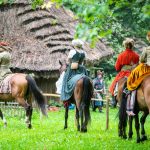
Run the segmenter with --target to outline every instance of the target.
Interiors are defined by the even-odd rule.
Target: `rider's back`
[[[122,53],[118,55],[118,58],[116,62],[115,67],[117,71],[120,71],[124,65],[133,65],[138,63],[139,59],[139,55],[137,53],[130,49],[126,49],[126,50],[122,52]]]

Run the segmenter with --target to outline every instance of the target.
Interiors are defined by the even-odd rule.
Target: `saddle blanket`
[[[13,75],[14,77],[14,74],[10,74],[6,76],[0,83],[0,93],[6,94],[7,93],[11,93],[11,83],[10,82]]]
[[[127,86],[128,90],[132,90],[130,91],[137,89],[138,87],[146,77],[150,75],[150,66],[146,65],[143,63],[142,63],[138,65],[131,73],[127,80]]]

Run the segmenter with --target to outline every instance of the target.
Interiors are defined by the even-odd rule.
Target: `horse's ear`
[[[62,63],[59,59],[59,63],[62,67]]]

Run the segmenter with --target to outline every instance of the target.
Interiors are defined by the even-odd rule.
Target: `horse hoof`
[[[87,132],[87,129],[82,128],[81,131],[81,132],[85,132],[83,133]]]
[[[139,139],[137,139],[136,143],[140,143],[142,141]]]
[[[123,137],[123,135],[122,131],[118,131],[118,135],[119,137]]]
[[[32,127],[32,125],[30,124],[28,124],[28,128],[31,129]]]
[[[64,130],[68,128],[66,127],[65,125]]]
[[[143,135],[141,139],[141,141],[143,141],[147,140],[147,136],[145,135]]]
[[[125,135],[124,134],[123,139],[127,139],[127,136]]]

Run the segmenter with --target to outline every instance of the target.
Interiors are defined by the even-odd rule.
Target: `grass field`
[[[63,130],[64,120],[64,111],[63,107],[60,111],[54,112],[48,112],[49,117],[41,120],[39,118],[39,114],[34,110],[32,122],[33,128],[31,129],[27,129],[23,119],[19,119],[18,117],[8,118],[7,117],[8,127],[4,129],[2,121],[0,124],[0,150],[114,150],[118,150],[122,149],[127,150],[146,150],[150,149],[150,140],[140,144],[136,144],[136,135],[134,129],[134,135],[132,140],[123,140],[118,137],[118,133],[117,129],[118,119],[116,119],[117,109],[110,109],[110,119],[109,130],[105,130],[106,119],[105,108],[103,113],[95,112],[91,112],[92,121],[87,133],[83,133],[77,132],[74,122],[74,110],[69,111],[69,117],[68,124],[69,126],[67,130]],[[145,128],[146,128],[148,139],[150,139],[150,120],[148,116]]]

